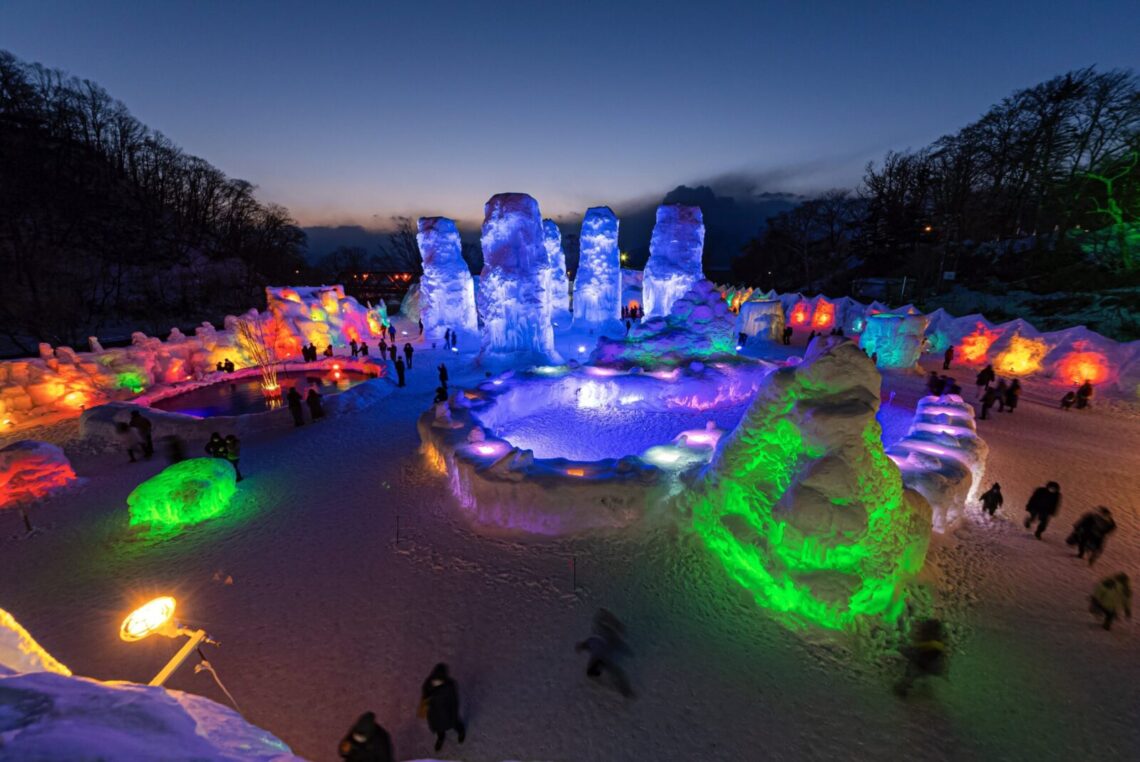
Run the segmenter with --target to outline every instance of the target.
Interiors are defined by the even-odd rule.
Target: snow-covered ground
[[[418,348],[408,386],[360,413],[293,430],[252,435],[242,441],[242,482],[231,514],[160,541],[128,533],[125,496],[162,463],[127,464],[125,456],[69,451],[83,484],[32,511],[43,532],[25,541],[18,511],[0,511],[0,603],[77,675],[147,682],[178,646],[162,637],[127,644],[117,638],[118,621],[140,600],[162,593],[178,596],[181,616],[223,643],[208,655],[247,717],[308,759],[334,759],[337,742],[360,713],[371,708],[392,734],[398,757],[481,760],[1022,759],[1140,759],[1140,727],[1133,716],[1140,692],[1138,625],[1124,621],[1107,634],[1086,613],[1088,594],[1099,577],[1121,570],[1140,576],[1140,502],[1136,495],[1140,422],[1128,407],[1057,410],[1055,387],[1027,387],[1019,410],[977,423],[990,448],[987,482],[1000,481],[1007,502],[997,521],[986,522],[972,506],[966,525],[933,541],[926,575],[955,634],[950,676],[902,703],[889,689],[894,676],[875,655],[855,652],[835,636],[791,633],[758,608],[693,536],[660,527],[560,540],[492,540],[467,529],[444,483],[417,454],[416,418],[431,402],[438,362],[447,361],[454,387],[482,380],[471,353]],[[611,608],[628,626],[634,701],[584,677],[584,657],[573,652],[598,606]],[[436,661],[447,661],[457,679],[469,729],[466,743],[432,754],[432,737],[415,713],[421,683]],[[1063,539],[1079,513],[1101,502],[1113,508],[1120,526],[1094,570],[1073,558]],[[1032,489],[1050,479],[1060,482],[1065,497],[1060,515],[1040,543],[1021,528],[1022,507]],[[896,392],[888,417],[905,431],[924,376],[891,372],[883,396]],[[210,679],[185,666],[167,685],[228,703]],[[582,338],[561,334],[557,348],[570,358]],[[75,429],[65,422],[41,438],[63,438]]]

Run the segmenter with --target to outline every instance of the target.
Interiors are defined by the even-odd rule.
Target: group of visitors
[[[224,361],[220,361],[216,363],[216,372],[232,373],[235,372],[236,368],[235,364],[229,358],[225,358]]]
[[[358,343],[354,338],[349,343],[351,356],[353,358],[364,357],[368,357],[369,349],[367,342],[362,341]],[[381,349],[381,353],[383,353],[383,349]]]
[[[981,405],[981,413],[978,419],[987,419],[990,409],[997,403],[999,412],[1005,412],[1012,413],[1017,407],[1021,393],[1021,383],[1017,378],[1008,383],[1003,379],[998,379],[992,365],[986,365],[977,375],[975,380]],[[996,386],[991,385],[996,381]]]
[[[961,395],[962,389],[955,379],[945,374],[940,375],[935,371],[931,371],[930,375],[927,380],[927,390],[930,395],[935,396],[941,396],[945,394]]]
[[[643,309],[637,304],[635,303],[627,306],[623,305],[621,308],[621,318],[624,320],[634,320],[643,318],[644,314]]]
[[[449,328],[445,328],[444,341],[445,349],[457,351],[457,343],[458,339],[457,332]]]
[[[832,328],[827,335],[832,336],[844,337],[845,333],[841,327]],[[814,329],[810,331],[807,341],[808,345],[818,336],[822,336],[825,334],[821,331],[817,332]],[[789,333],[785,344],[790,343],[791,334]],[[785,332],[790,331],[790,328],[785,327]]]
[[[1067,410],[1075,406],[1078,409],[1084,409],[1088,408],[1094,392],[1094,388],[1090,381],[1086,380],[1074,391],[1070,391],[1063,395],[1060,404],[1061,409]]]
[[[211,435],[205,447],[205,451],[208,456],[227,460],[234,469],[237,483],[244,479],[239,466],[240,454],[240,439],[234,434],[229,434],[223,438],[219,432],[215,431]]]
[[[589,656],[585,675],[595,680],[608,673],[618,691],[627,699],[634,696],[629,680],[620,665],[621,656],[631,652],[625,641],[625,626],[612,612],[602,608],[595,613],[590,637],[574,646],[576,652],[587,652]],[[434,751],[441,751],[449,731],[455,731],[458,743],[464,743],[466,736],[466,726],[461,717],[457,682],[450,674],[447,663],[438,663],[431,671],[421,687],[421,697],[416,713],[418,718],[425,720],[429,729],[435,736]],[[339,744],[338,752],[341,758],[355,762],[393,762],[395,758],[390,734],[378,723],[374,712],[369,711],[360,716]]]
[[[322,397],[315,387],[310,387],[304,399],[297,387],[293,386],[286,395],[287,405],[292,416],[295,427],[303,426],[304,422],[303,408],[306,404],[309,409],[312,423],[324,417]]]

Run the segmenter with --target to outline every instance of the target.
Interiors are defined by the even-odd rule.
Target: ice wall
[[[923,566],[930,530],[930,507],[918,493],[905,489],[899,470],[884,451],[877,419],[881,377],[868,358],[850,341],[824,336],[809,347],[803,363],[778,370],[767,377],[738,427],[722,441],[703,477],[683,499],[697,533],[734,579],[747,588],[759,604],[776,612],[792,626],[814,623],[829,628],[851,628],[867,617],[893,622],[904,610],[906,584]]]
[[[621,269],[618,236],[619,220],[608,207],[594,207],[587,210],[581,227],[579,264],[574,283],[573,307],[575,324],[580,326],[603,327],[610,323],[614,328],[621,317]]]
[[[746,334],[750,340],[756,338],[778,342],[782,340],[782,336],[785,325],[784,311],[780,302],[776,300],[759,300],[757,301],[745,301],[740,305],[738,321],[738,331]]]
[[[417,240],[423,263],[423,273],[420,283],[420,318],[423,322],[425,332],[431,339],[441,339],[447,329],[473,335],[478,329],[473,280],[468,266],[463,257],[460,236],[453,220],[443,217],[423,217],[418,220]]]
[[[928,318],[922,315],[908,315],[893,313],[878,313],[868,317],[859,345],[870,356],[874,356],[879,368],[911,368],[916,365],[921,355]]]
[[[662,205],[658,208],[650,245],[650,255],[644,271],[643,293],[645,316],[651,317],[668,315],[674,301],[682,296],[702,277],[702,256],[705,231],[701,210],[697,206]]]
[[[477,301],[483,321],[480,361],[547,364],[561,361],[554,347],[550,311],[544,307],[544,290],[540,272],[547,261],[542,221],[537,201],[527,194],[505,193],[493,196],[486,204],[481,240],[484,262]]]
[[[570,308],[569,281],[567,276],[565,255],[562,247],[560,230],[553,220],[547,219],[543,221],[544,244],[548,260],[544,288],[550,303],[553,317],[556,322],[568,319]]]

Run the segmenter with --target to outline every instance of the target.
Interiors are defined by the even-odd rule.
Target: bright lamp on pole
[[[203,642],[217,645],[203,629],[194,630],[178,624],[174,619],[176,600],[169,596],[163,596],[152,600],[131,612],[123,621],[120,627],[120,639],[129,642],[139,641],[153,634],[171,638],[185,636],[189,639],[164,667],[147,685],[160,687]]]

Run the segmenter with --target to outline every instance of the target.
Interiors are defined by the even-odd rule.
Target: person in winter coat
[[[418,329],[418,335],[421,336],[423,335],[424,325],[423,327],[422,319],[418,319],[417,321]]]
[[[928,619],[919,623],[912,635],[912,644],[902,652],[907,660],[906,670],[902,679],[895,687],[895,692],[902,697],[906,696],[918,678],[928,676],[945,676],[948,665],[942,625],[940,621],[935,619]]]
[[[362,341],[360,345],[360,355],[363,357],[368,357],[369,353],[369,348],[366,342]]]
[[[302,407],[303,399],[295,385],[290,390],[286,396],[288,406],[296,428],[304,424]]]
[[[396,330],[391,322],[388,327],[388,332],[390,340],[394,344],[396,337]]]
[[[350,342],[350,351],[351,357],[356,358],[359,353],[359,347],[355,339],[351,339]]]
[[[330,358],[334,356],[334,352],[331,344],[328,344],[325,349],[323,353],[325,357]]]
[[[1061,399],[1060,404],[1060,408],[1064,410],[1068,410],[1072,408],[1076,400],[1076,394],[1072,391],[1068,391]]]
[[[952,360],[954,359],[954,349],[952,345],[945,350],[944,357],[943,369],[946,370],[950,369]]]
[[[1017,406],[1019,399],[1021,389],[1020,380],[1014,379],[1010,384],[1005,393],[1005,405],[1006,411],[1012,413]]]
[[[631,697],[633,692],[625,674],[617,662],[620,654],[630,652],[624,641],[625,627],[608,609],[601,608],[597,611],[594,617],[591,637],[575,645],[575,652],[587,651],[590,657],[587,664],[586,674],[590,677],[598,677],[606,670],[613,676],[619,691],[626,697]]]
[[[448,385],[448,372],[445,364],[441,363],[438,367],[438,374],[439,380],[441,385],[446,389]]]
[[[224,371],[227,373],[233,373],[236,369],[234,363],[228,358],[226,358],[224,364]]]
[[[928,393],[932,396],[940,396],[942,393],[944,388],[944,384],[936,371],[931,371],[927,381],[927,387]]]
[[[998,392],[993,388],[987,386],[981,400],[981,414],[978,419],[985,420],[988,418],[988,412],[999,398]]]
[[[136,432],[140,442],[143,456],[148,459],[154,455],[154,447],[152,434],[153,426],[151,422],[147,419],[137,410],[133,410],[130,415],[128,426]]]
[[[435,391],[435,395],[433,399],[433,404],[444,402],[448,399],[448,389],[444,386],[439,386]]]
[[[225,440],[219,432],[216,431],[211,433],[210,438],[205,447],[205,451],[208,456],[216,458],[224,458],[226,455],[226,445]]]
[[[413,366],[413,359],[414,349],[410,342],[406,342],[403,348],[403,352],[406,359],[406,365],[407,369],[411,369]]]
[[[405,366],[402,359],[394,357],[396,371],[398,379],[398,387],[405,387]],[[392,352],[395,356],[395,347],[393,345]]]
[[[982,494],[980,498],[983,511],[991,517],[995,515],[996,511],[1003,503],[1003,498],[1000,487],[1000,484],[995,482],[988,491]]]
[[[1093,386],[1087,379],[1078,389],[1076,393],[1076,409],[1082,409],[1087,408],[1093,395]]]
[[[349,762],[394,762],[394,753],[389,733],[375,721],[375,713],[368,711],[360,717],[340,743],[338,749],[339,756]]]
[[[1026,508],[1028,515],[1024,523],[1026,529],[1030,528],[1033,522],[1037,520],[1037,527],[1035,533],[1035,538],[1040,539],[1050,520],[1059,510],[1061,499],[1060,487],[1058,483],[1051,481],[1044,486],[1036,489],[1027,503]]]
[[[394,362],[397,360],[397,348],[394,343],[389,346],[389,353],[391,361]]]
[[[1127,574],[1120,573],[1102,580],[1094,590],[1090,600],[1090,612],[1103,618],[1103,627],[1106,631],[1111,629],[1112,624],[1122,611],[1131,620],[1131,597],[1130,580]]]
[[[462,744],[465,739],[465,726],[459,716],[459,703],[457,685],[454,679],[449,676],[447,664],[440,663],[436,665],[422,686],[420,712],[427,720],[429,728],[436,736],[435,750],[439,751],[444,743],[446,731],[454,729],[457,733],[458,742]]]
[[[186,459],[185,444],[180,436],[174,434],[169,434],[161,438],[160,442],[163,448],[168,463],[172,465],[180,462]]]
[[[975,382],[979,390],[979,399],[983,395],[985,387],[994,382],[996,375],[992,365],[987,365],[984,369],[977,374]]]
[[[999,412],[1004,412],[1008,393],[1008,385],[1004,379],[999,379],[994,390],[996,395],[996,402],[998,406]]]
[[[450,328],[445,328],[444,343],[446,348],[450,349],[451,341],[451,332]]]
[[[794,330],[791,326],[785,326],[782,337],[784,345],[790,345]]]
[[[230,463],[233,467],[236,475],[236,481],[239,482],[243,480],[239,465],[240,455],[240,441],[236,435],[231,434],[226,436],[224,443],[224,456]]]
[[[1089,552],[1089,566],[1093,565],[1102,552],[1108,534],[1115,530],[1116,524],[1109,509],[1104,506],[1098,506],[1094,511],[1086,512],[1073,526],[1073,531],[1067,540],[1068,544],[1077,546],[1078,552],[1077,558],[1083,558],[1085,553]]]
[[[379,354],[382,360],[388,355],[388,346],[386,341],[382,338],[381,338],[378,345],[379,350]]]
[[[310,388],[306,396],[305,402],[309,408],[311,417],[314,422],[325,416],[323,409],[322,398],[315,388]]]

